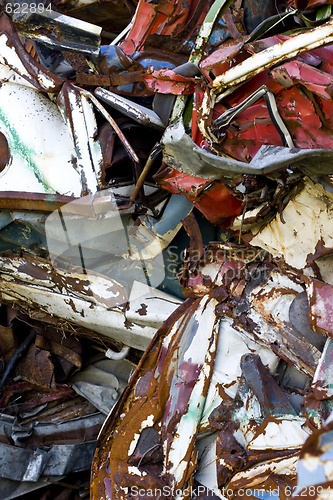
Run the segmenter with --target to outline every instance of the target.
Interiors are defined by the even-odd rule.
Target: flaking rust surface
[[[188,440],[188,448],[181,447],[184,456],[179,466],[175,468],[173,449],[177,451],[177,442],[187,430],[180,431],[181,421],[189,410],[191,395],[195,393],[195,383],[202,384],[203,394],[207,393],[214,356],[207,353],[207,369],[178,357],[177,353],[186,355],[186,338],[189,346],[196,334],[195,320],[192,318],[203,299],[189,300],[181,305],[158,332],[150,347],[148,356],[144,355],[116,410],[106,423],[99,438],[104,447],[97,450],[93,471],[92,495],[94,499],[103,495],[103,487],[109,497],[123,498],[126,488],[137,485],[146,490],[148,497],[150,488],[162,488],[165,484],[175,488],[181,488],[185,486],[195,468],[196,461],[194,449],[196,431],[199,421],[195,423],[192,438]],[[134,467],[132,457],[138,443],[140,433],[144,427],[153,428],[159,433],[163,447],[162,461],[158,463],[150,462],[146,465]],[[214,349],[214,334],[208,343]],[[200,404],[200,398],[198,394],[198,401],[193,403],[195,407]],[[136,419],[139,411],[142,419]],[[158,445],[158,441],[152,444]],[[207,299],[203,302],[208,304]]]
[[[333,297],[332,168],[333,24],[330,5],[320,8],[312,1],[291,11],[265,1],[218,5],[199,0],[126,1],[122,9],[117,0],[74,8],[71,0],[58,5],[59,10],[86,18],[111,26],[110,13],[100,22],[98,14],[113,6],[119,26],[134,16],[127,34],[103,56],[87,62],[82,53],[63,54],[72,67],[71,77],[57,77],[40,63],[37,49],[22,43],[8,16],[0,15],[0,62],[6,86],[15,85],[22,95],[32,86],[36,101],[50,99],[66,124],[75,156],[67,155],[68,166],[80,176],[76,193],[81,192],[83,202],[69,205],[74,199],[66,184],[52,193],[0,192],[0,245],[13,241],[13,226],[23,226],[15,248],[0,256],[0,296],[7,315],[0,328],[1,366],[4,379],[1,406],[12,417],[25,419],[25,448],[94,441],[104,418],[86,399],[72,392],[70,376],[79,370],[92,369],[96,358],[105,363],[105,352],[118,364],[123,353],[139,362],[121,396],[115,374],[114,398],[120,397],[100,431],[91,472],[91,500],[123,500],[133,498],[133,487],[140,489],[140,498],[189,498],[174,492],[201,483],[206,489],[201,498],[220,498],[225,486],[231,499],[247,498],[252,490],[279,491],[280,500],[289,499],[298,481],[333,481],[332,466],[331,423],[325,423],[333,407],[331,358],[333,327]],[[68,203],[69,223],[78,216],[101,218],[107,227],[108,195],[92,201],[87,195],[109,186],[115,187],[117,207],[136,222],[125,235],[132,248],[121,255],[125,262],[130,253],[142,265],[147,282],[154,277],[154,258],[176,240],[183,257],[178,272],[183,303],[175,300],[172,314],[157,331],[166,297],[155,307],[150,301],[158,291],[151,286],[149,295],[128,300],[127,286],[98,272],[86,273],[81,252],[82,270],[69,265],[63,269],[36,255],[28,237],[42,228],[43,213],[65,214]],[[100,101],[103,89],[93,94],[93,87],[103,85],[121,96],[145,98],[168,127],[165,137],[181,132],[186,164],[186,147],[198,153],[198,163],[175,168],[178,159],[164,151],[161,124],[153,131],[151,108],[133,123],[128,102],[107,111]],[[11,168],[13,155],[5,129],[0,134],[0,174]],[[219,156],[219,166],[231,159],[226,176],[210,172],[205,152]],[[273,15],[282,10],[267,30],[248,35],[250,22]],[[34,341],[9,375],[6,370],[23,344],[32,327]],[[167,205],[181,201],[185,201],[182,215],[169,226]],[[200,67],[195,77],[179,74],[177,67],[189,59]],[[35,27],[35,40],[59,35],[46,27]],[[4,444],[19,447],[1,418]],[[99,386],[85,374],[88,391]],[[144,263],[138,241],[150,258]],[[279,163],[285,153],[291,164]],[[305,480],[302,468],[314,474]],[[211,179],[197,177],[208,170]],[[89,344],[82,343],[82,334],[88,335]],[[25,29],[18,22],[17,28],[22,35]],[[317,155],[311,165],[310,150]],[[222,39],[209,39],[218,32]],[[136,349],[122,349],[124,343]],[[302,153],[300,161],[291,159]]]
[[[319,256],[316,249],[321,249],[321,255],[330,253],[333,249],[333,237],[331,229],[333,222],[333,212],[332,207],[333,195],[318,184],[306,178],[304,189],[294,199],[290,200],[282,214],[283,221],[278,213],[274,220],[260,230],[251,240],[251,244],[265,249],[275,257],[282,257],[290,266],[300,270],[305,268],[310,261]]]

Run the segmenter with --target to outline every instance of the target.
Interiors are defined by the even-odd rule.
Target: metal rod
[[[161,147],[158,143],[158,145],[154,147],[150,154],[144,167],[138,179],[130,197],[130,201],[131,199],[132,203],[130,203],[130,207],[136,198],[139,192],[142,187],[151,167],[152,167],[154,161],[158,155],[161,151]]]
[[[123,144],[126,150],[135,163],[139,163],[139,159],[135,152],[131,146],[115,121],[98,100],[94,95],[87,91],[84,91],[84,95],[94,104],[99,112],[104,116],[116,133]]]
[[[31,329],[29,334],[24,340],[15,352],[11,358],[4,371],[2,377],[0,381],[0,393],[1,393],[6,382],[9,376],[11,371],[33,341],[36,335],[36,331],[32,329]]]

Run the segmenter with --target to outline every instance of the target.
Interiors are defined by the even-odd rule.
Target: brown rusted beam
[[[102,75],[88,74],[76,73],[76,83],[85,85],[96,86],[115,86],[142,81],[143,81],[146,71],[140,70],[142,71],[135,71],[118,74],[108,75]]]
[[[34,193],[26,192],[0,191],[0,209],[13,210],[20,210],[39,211],[52,212],[58,209],[62,206],[75,200],[75,197],[56,194]]]

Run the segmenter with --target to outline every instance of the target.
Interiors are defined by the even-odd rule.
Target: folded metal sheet
[[[122,305],[127,303],[125,289],[116,281],[92,272],[89,275],[75,272],[54,271],[48,262],[26,256],[28,260],[18,257],[3,259],[1,272],[3,280],[0,284],[2,299],[27,310],[40,310],[74,324],[84,326],[93,331],[141,350],[145,350],[156,331],[156,326],[161,324],[178,305],[180,300],[159,291],[154,292],[147,287],[135,286],[129,296],[130,301],[133,300],[134,312],[124,310]],[[141,312],[136,313],[139,298],[143,298],[140,303]],[[147,315],[147,322],[141,318]],[[139,321],[134,324],[135,317]],[[144,299],[147,295],[147,305]],[[13,279],[14,274],[18,277]]]
[[[40,64],[25,50],[15,29],[6,14],[3,11],[0,15],[0,76],[3,72],[15,80],[15,75],[20,77],[18,83],[22,83],[39,90],[49,92],[58,92],[65,80],[52,73]],[[14,73],[8,73],[8,70],[12,70]]]
[[[14,7],[13,22],[21,36],[33,39],[58,50],[66,50],[86,54],[91,56],[98,55],[100,47],[102,28],[93,24],[70,17],[55,11],[48,7],[35,12],[30,11],[26,12],[23,7],[20,9]]]
[[[37,450],[33,451],[0,443],[1,456],[0,469],[0,473],[1,477],[17,481],[25,481],[34,482],[38,480],[42,473],[49,459],[49,453],[42,450]],[[15,463],[15,467],[13,467],[13,463]]]
[[[320,184],[315,182],[309,178],[305,178],[299,185],[300,191],[291,197],[281,214],[277,214],[271,222],[265,225],[251,228],[251,232],[254,236],[251,240],[252,245],[261,247],[269,252],[275,257],[282,257],[288,265],[300,270],[306,268],[317,258],[332,253],[332,234],[330,228],[332,224],[332,211],[333,195]]]
[[[148,126],[155,128],[159,130],[164,130],[165,126],[157,114],[153,111],[139,104],[135,103],[135,104],[130,100],[102,88],[97,88],[95,91],[95,95],[115,109],[122,112],[124,115],[129,117],[133,119],[137,122],[143,125]]]
[[[70,446],[77,444],[95,441],[99,431],[105,420],[105,415],[99,412],[95,411],[96,412],[85,416],[57,422],[39,423],[37,417],[37,423],[32,424],[32,431],[30,436],[22,436],[22,442],[33,447],[49,447],[56,444]],[[25,431],[24,426],[21,426],[20,430]],[[17,434],[18,430],[13,429]],[[91,449],[90,444],[87,448]]]
[[[0,443],[1,453],[0,474],[1,478],[24,482],[36,482],[40,480],[42,476],[62,476],[74,472],[89,470],[91,465],[96,446],[96,441],[75,442],[75,436],[72,439],[73,444],[70,443],[70,438],[68,438],[68,444],[54,444],[51,446],[36,447],[35,450],[23,447],[24,440],[20,441],[20,446],[16,446]],[[98,429],[102,424],[105,417],[99,414],[85,419],[77,419],[74,423],[75,428],[88,431],[88,427],[82,427],[82,422],[91,426],[95,420],[94,426],[98,422]],[[48,427],[53,434],[65,432],[73,432],[74,427],[70,428],[72,423],[69,421],[59,426],[50,423]],[[12,425],[11,434],[18,431],[17,426],[14,421]],[[38,426],[43,425],[37,423],[36,435],[38,435]]]
[[[161,141],[165,162],[180,172],[205,179],[217,180],[226,177],[237,178],[244,174],[267,175],[286,167],[291,164],[298,166],[306,172],[316,173],[317,176],[332,173],[332,157],[333,153],[331,149],[309,149],[309,150],[276,146],[262,146],[252,160],[248,163],[238,161],[226,155],[217,156],[197,146],[194,142],[186,133],[182,121],[178,121],[167,128]]]
[[[63,194],[76,197],[80,196],[85,187],[80,174],[76,168],[77,156],[70,133],[66,126],[56,105],[36,89],[8,82],[3,82],[0,89],[0,131],[3,135],[8,145],[9,155],[8,161],[3,167],[1,180],[3,191],[14,192],[20,191],[36,193]],[[95,175],[94,186],[94,193],[96,190],[97,182]],[[28,120],[30,127],[26,125]],[[18,112],[13,112],[14,108]]]
[[[57,98],[57,102],[64,121],[68,127],[76,153],[76,157],[75,168],[80,177],[82,184],[82,192],[85,194],[92,194],[96,192],[98,188],[98,181],[101,177],[101,173],[102,155],[100,145],[95,139],[97,132],[97,125],[93,107],[86,95],[78,88],[73,85],[66,82],[63,86]]]
[[[158,333],[139,365],[119,403],[106,422],[99,437],[101,444],[107,436],[108,444],[106,449],[97,448],[93,469],[92,490],[93,498],[104,496],[122,497],[129,488],[139,483],[145,490],[165,484],[172,488],[181,488],[185,486],[196,464],[196,456],[194,444],[205,401],[213,366],[216,348],[218,322],[213,313],[216,302],[214,298],[206,297],[195,301],[190,300],[177,309]],[[147,452],[156,450],[151,459]],[[140,409],[140,419],[136,418]],[[199,342],[201,349],[196,349]]]
[[[43,476],[62,476],[70,473],[82,471],[90,469],[96,446],[96,441],[89,441],[77,444],[57,445],[52,445],[48,453],[49,459],[43,472]]]
[[[132,373],[137,366],[125,359],[119,360],[105,359],[93,364],[76,374],[71,379],[71,385],[76,392],[87,399],[100,411],[106,415],[108,415],[125,388]]]

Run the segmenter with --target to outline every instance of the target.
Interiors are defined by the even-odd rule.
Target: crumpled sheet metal
[[[235,178],[252,167],[258,167],[258,173],[266,168],[265,175],[272,176],[274,171],[281,167],[290,165],[299,167],[303,173],[315,178],[332,173],[330,157],[332,145],[328,124],[332,103],[329,90],[331,83],[330,65],[332,44],[323,48],[318,46],[331,42],[325,35],[332,29],[330,22],[299,34],[274,36],[244,45],[236,40],[227,42],[202,62],[201,67],[206,77],[213,80],[208,86],[203,101],[198,86],[192,118],[192,141],[179,124],[171,124],[164,134],[164,160],[171,167],[177,170],[178,186],[172,190],[180,194],[190,194],[186,174],[213,180],[229,176]],[[229,113],[264,84],[275,94],[277,111],[292,137],[295,149],[281,148],[281,138],[275,125],[273,113],[260,101],[252,105],[233,120],[232,124],[221,129],[221,137],[215,136],[214,125],[225,112]],[[294,48],[298,47],[293,56],[299,54],[300,59],[282,63],[288,56],[290,50]],[[157,180],[168,190],[170,173]],[[230,77],[223,85],[231,88],[220,94],[219,82]],[[214,223],[219,223],[212,213],[202,211]],[[270,65],[278,61],[282,64],[267,72]],[[186,155],[181,145],[186,142]],[[267,69],[264,63],[264,58],[267,53]],[[276,55],[275,59],[270,59],[271,54]],[[312,36],[316,41],[311,45]],[[291,105],[297,103],[296,109]],[[182,143],[178,142],[182,136]]]
[[[118,403],[114,406],[100,434],[92,474],[92,498],[131,498],[140,487],[144,497],[183,498],[185,488],[198,484],[204,487],[204,496],[226,497],[224,487],[231,489],[233,498],[241,498],[246,488],[269,492],[279,488],[281,500],[295,490],[299,465],[299,484],[303,484],[302,465],[309,469],[306,438],[314,439],[331,408],[331,374],[329,363],[333,330],[331,314],[332,291],[330,215],[332,200],[329,192],[331,168],[331,46],[320,47],[332,41],[332,21],[295,35],[278,35],[245,44],[234,10],[242,17],[240,3],[222,18],[235,41],[208,45],[209,56],[201,65],[203,76],[179,77],[176,69],[126,69],[117,84],[147,81],[147,96],[156,91],[177,95],[171,121],[185,113],[183,118],[167,127],[162,142],[164,164],[154,178],[168,191],[182,194],[214,224],[231,229],[233,242],[225,246],[215,242],[205,249],[192,215],[183,222],[191,241],[181,279],[185,303],[136,282],[130,290],[119,279],[124,269],[115,261],[108,277],[99,275],[100,268],[87,272],[97,250],[78,239],[69,242],[65,228],[79,215],[57,207],[58,229],[53,236],[62,250],[51,256],[52,263],[25,254],[0,256],[0,288],[2,301],[23,310],[77,327],[83,327],[101,340],[112,339],[146,351]],[[111,184],[117,184],[118,165],[113,165],[113,147],[120,140],[122,161],[133,167],[135,180],[141,178],[141,164],[151,153],[134,150],[126,138],[128,122],[114,119],[91,92],[41,71],[42,82],[38,81],[38,64],[18,46],[19,38],[3,14],[0,39],[5,54],[12,56],[9,62],[2,55],[0,71],[8,95],[15,86],[19,95],[33,95],[48,108],[52,105],[67,139],[66,157],[75,178],[75,189],[62,179],[62,187],[32,178],[30,190],[38,194],[59,193],[76,197],[95,193],[107,185],[103,163],[106,146],[96,140],[102,120],[112,128],[112,137],[105,140],[110,150],[108,169]],[[140,0],[126,37],[120,44],[125,59],[143,61],[145,50],[159,41],[164,49],[181,50],[195,43],[189,59],[199,63],[215,20],[221,13],[222,4],[215,3],[204,21],[208,6],[205,0],[190,3],[167,1],[162,4]],[[21,412],[30,424],[12,434],[16,444],[23,439],[33,448],[45,446],[58,455],[44,467],[43,474],[66,474],[84,460],[93,453],[96,430],[127,383],[111,372],[108,392],[100,379],[78,372],[72,385],[103,412],[86,418],[91,420],[86,442],[80,442],[79,421],[59,422],[58,417],[36,425],[32,424],[35,408]],[[127,205],[135,215],[127,225],[130,243],[145,242],[150,259],[162,254],[180,229],[180,222],[193,208],[184,198],[175,197],[154,213],[138,182]],[[42,349],[44,358],[62,353],[38,336],[20,370]],[[6,122],[2,143],[7,179],[12,155],[11,131]],[[321,457],[313,484],[331,480],[329,459]],[[247,99],[265,85],[275,104],[257,101],[247,107]],[[56,262],[66,254],[82,263],[81,269],[59,269]],[[110,75],[82,74],[83,87],[103,76],[113,82],[113,70]],[[223,129],[224,116],[231,116],[240,106],[242,110]],[[141,265],[139,243],[130,254]],[[28,471],[38,483],[39,473],[34,465]],[[82,357],[75,356],[75,369],[82,367]],[[4,436],[6,453],[11,453],[11,443]],[[106,240],[98,239],[97,248],[101,252]],[[119,240],[114,247],[124,260]],[[324,451],[320,442],[312,457]],[[30,219],[31,226],[40,228],[40,221]],[[194,108],[186,95],[194,92]],[[184,131],[192,125],[192,138]],[[0,429],[7,434],[8,421]],[[24,220],[24,214],[16,214],[17,220]],[[152,496],[151,488],[162,490]],[[4,225],[9,215],[3,214]]]
[[[1,86],[0,93],[1,98],[0,113],[0,131],[5,137],[8,144],[10,158],[2,172],[2,191],[18,191],[42,193],[58,193],[79,197],[82,192],[82,182],[79,172],[75,170],[75,162],[76,154],[69,131],[61,116],[57,106],[35,88],[31,88],[5,81]],[[27,130],[26,119],[32,125]],[[94,185],[96,190],[97,183],[95,175]],[[13,112],[13,108],[21,112]],[[21,171],[21,175],[17,175],[17,171]],[[63,181],[65,177],[66,187]],[[47,129],[45,123],[49,124]],[[72,159],[74,164],[70,164]]]
[[[23,425],[18,425],[14,418],[5,415],[1,417],[1,423],[6,427],[5,431],[11,444],[0,442],[1,454],[0,477],[14,481],[36,482],[43,476],[62,476],[72,472],[89,469],[91,464],[96,445],[96,435],[105,418],[102,414],[96,413],[86,417],[65,421],[57,424],[53,423],[45,424],[36,422],[34,426],[27,427]],[[24,442],[30,442],[29,448],[24,448]],[[13,439],[16,439],[17,445],[13,445]],[[15,467],[12,466],[15,461]],[[91,435],[92,439],[88,440]]]
[[[38,449],[34,451],[17,447],[7,445],[0,443],[1,458],[0,465],[0,477],[14,481],[31,482],[37,482],[43,476],[62,476],[71,473],[89,469],[92,461],[96,446],[96,441],[79,444],[69,445],[53,445],[48,452]],[[15,468],[12,467],[15,462]]]
[[[180,307],[169,319],[146,352],[114,412],[103,427],[99,440],[105,438],[109,444],[98,452],[94,463],[92,492],[93,498],[113,497],[122,498],[131,484],[140,484],[148,488],[152,486],[160,487],[165,483],[174,488],[181,488],[186,484],[195,466],[196,458],[193,449],[194,442],[205,401],[204,395],[208,389],[216,347],[218,323],[212,313],[216,304],[216,298],[205,297],[195,301],[191,299]],[[147,444],[142,442],[142,450],[153,445],[156,450],[156,466],[142,474],[140,466],[147,451],[142,456],[140,438],[143,442],[143,429],[147,437]],[[196,349],[199,341],[202,349]],[[115,473],[118,481],[112,480]],[[141,419],[136,418],[139,410]],[[153,396],[147,398],[148,393]]]
[[[325,189],[321,184],[313,182],[310,178],[305,178],[303,188],[291,198],[281,214],[277,214],[273,220],[261,228],[255,225],[251,229],[252,236],[251,244],[262,248],[271,253],[275,258],[282,257],[288,265],[300,270],[305,268],[322,256],[326,256],[332,253],[332,234],[330,229],[332,225],[333,194]],[[322,278],[325,282],[325,274]]]
[[[106,415],[108,415],[126,386],[132,373],[137,366],[125,359],[114,360],[112,359],[106,359],[95,363],[75,374],[71,379],[72,388],[79,394],[87,399],[100,411]]]
[[[327,392],[331,378],[325,366],[330,347],[330,340],[322,352],[326,337],[310,329],[310,310],[304,306],[304,297],[310,292],[301,275],[292,270],[282,271],[262,259],[266,257],[258,251],[244,260],[239,248],[225,245],[215,245],[207,248],[195,265],[189,263],[187,281],[192,284],[192,294],[197,293],[202,299],[189,299],[174,313],[160,330],[144,356],[128,387],[106,422],[100,435],[92,472],[92,498],[128,497],[140,489],[143,497],[150,497],[152,490],[160,498],[167,497],[166,491],[171,492],[187,490],[192,473],[205,492],[221,497],[224,487],[232,492],[232,498],[240,498],[245,488],[256,488],[263,492],[271,492],[273,487],[286,492],[296,490],[296,477],[300,450],[313,429],[307,420],[313,413],[310,407],[304,413],[296,402],[293,391],[302,391],[314,375],[312,390],[320,399],[329,396]],[[160,414],[155,401],[169,401],[175,386],[174,399],[178,393],[176,379],[172,378],[164,390],[160,383],[156,397],[152,384],[158,384],[160,360],[163,356],[163,369],[168,373],[179,350],[173,339],[181,336],[182,342],[186,342],[182,329],[193,309],[199,304],[210,303],[214,298],[216,306],[211,311],[211,322],[214,318],[220,324],[218,338],[214,344],[214,364],[209,376],[209,383],[201,394],[205,401],[202,414],[187,441],[188,467],[186,475],[170,475],[167,464],[168,445],[161,445],[172,438],[164,432],[164,425],[180,418],[177,411],[181,405],[168,406]],[[279,372],[282,361],[297,370],[278,385],[272,374]],[[172,447],[177,458],[183,456],[183,434],[173,434]],[[171,471],[182,471],[182,462],[174,462]],[[170,341],[165,359],[161,348],[169,337]],[[142,419],[137,419],[137,403],[143,412]],[[235,458],[230,458],[230,447],[237,450]],[[199,315],[198,322],[206,324],[208,320]],[[196,395],[193,388],[189,401]],[[169,396],[161,396],[165,389]],[[156,418],[163,419],[161,424],[157,423]],[[173,417],[169,414],[173,407]]]
[[[223,58],[220,67],[215,82],[244,70],[244,80],[249,79],[245,84],[231,89],[238,88],[233,95],[227,97],[229,90],[220,95],[218,99],[223,101],[214,107],[216,97],[210,98],[207,90],[202,106],[203,112],[198,121],[198,125],[206,140],[211,143],[218,154],[225,153],[235,158],[250,161],[258,151],[261,145],[281,145],[281,140],[273,124],[265,105],[259,102],[251,106],[233,121],[238,128],[229,127],[223,130],[221,145],[218,146],[213,125],[207,123],[214,109],[216,119],[226,109],[222,103],[227,102],[227,108],[237,105],[263,84],[267,86],[275,95],[278,110],[285,124],[292,136],[293,141],[296,147],[310,149],[332,147],[330,135],[324,131],[323,124],[326,120],[325,115],[317,114],[316,99],[320,101],[328,118],[332,104],[331,97],[317,83],[331,78],[330,70],[325,74],[325,64],[332,57],[328,54],[332,45],[329,45],[326,55],[321,47],[313,52],[319,56],[315,63],[306,64],[296,60],[286,66],[282,65],[269,72],[265,70],[264,57],[267,52],[268,60],[272,51],[282,58],[283,48],[294,42],[300,36],[304,43],[303,52],[312,48],[306,44],[310,41],[305,33],[290,37],[271,37],[249,45],[249,51],[244,50],[245,60],[239,64],[234,64],[230,70],[223,71]],[[322,29],[329,29],[330,23],[312,29],[308,33],[320,33]],[[234,45],[230,57],[236,57],[241,47]],[[296,84],[304,84],[305,88],[309,87],[308,91],[304,94]],[[294,100],[298,104],[296,113],[290,104]],[[327,40],[319,37],[318,43],[324,44]],[[250,131],[249,126],[254,120],[254,130]],[[323,70],[312,67],[320,64]],[[313,120],[305,124],[311,115]],[[206,72],[210,68],[207,60]],[[237,81],[230,79],[230,85]],[[257,67],[256,63],[260,57],[260,62]],[[216,60],[211,63],[216,67]],[[305,52],[310,57],[311,52]],[[268,64],[274,64],[272,59]],[[297,120],[298,115],[302,120]]]
[[[59,91],[65,80],[53,74],[36,61],[24,48],[15,29],[3,11],[0,15],[0,30],[1,34],[0,39],[0,63],[20,76],[22,81],[29,86],[31,85],[39,90],[50,92]]]
[[[315,285],[318,281],[307,277],[305,282],[301,275],[289,270],[287,272],[277,268],[267,262],[259,263],[265,259],[265,254],[257,248],[248,248],[236,247],[218,244],[212,244],[206,248],[206,252],[193,268],[188,270],[188,274],[183,286],[195,294],[208,293],[213,283],[221,285],[232,277],[234,284],[229,284],[225,295],[235,296],[234,303],[232,297],[219,306],[223,313],[233,318],[235,328],[265,343],[281,358],[296,366],[303,373],[312,377],[317,366],[326,337],[319,334],[328,332],[317,328],[314,321],[319,321],[323,312],[312,312],[311,307],[300,309],[300,301],[301,295],[307,293],[309,304],[312,299],[311,287]],[[307,315],[300,324],[298,314]],[[285,331],[282,337],[280,331]]]
[[[187,135],[181,121],[171,125],[167,128],[162,140],[165,162],[169,165],[169,170],[165,169],[154,177],[164,187],[172,192],[188,196],[212,223],[227,227],[237,214],[237,204],[240,194],[236,189],[223,199],[222,207],[217,193],[226,187],[217,179],[233,178],[235,179],[241,175],[263,174],[269,177],[278,176],[291,165],[293,169],[297,168],[303,173],[315,179],[332,173],[330,158],[332,154],[329,134],[324,137],[324,129],[318,117],[314,114],[316,110],[310,96],[304,94],[295,86],[277,94],[277,101],[283,120],[293,135],[296,148],[281,147],[281,139],[266,108],[261,103],[255,104],[235,118],[233,123],[223,131],[221,142],[215,149],[216,156],[210,151],[201,134],[192,133],[193,140]],[[196,184],[200,178],[216,181],[210,185],[212,201],[206,208],[197,196],[193,201],[191,187],[191,176]],[[290,102],[301,102],[301,108],[297,112],[290,110]],[[244,99],[240,88],[236,93],[239,97],[233,100],[238,104]],[[259,75],[262,83],[269,85],[264,76]],[[201,109],[203,105],[200,101],[195,105]],[[327,109],[327,117],[330,101],[325,101]],[[219,219],[215,214],[218,210],[222,213]],[[229,207],[229,219],[226,215],[226,207]],[[301,124],[312,124],[309,129]],[[297,113],[301,113],[301,121],[297,117]],[[253,91],[258,87],[253,83]],[[270,86],[274,90],[274,82]],[[233,201],[232,194],[236,197]]]
[[[179,121],[168,127],[161,141],[164,154],[164,162],[183,173],[193,175],[207,179],[216,180],[225,177],[237,178],[244,174],[264,175],[288,166],[292,163],[307,171],[316,171],[317,175],[324,175],[332,172],[332,149],[314,149],[308,150],[293,148],[284,148],[280,146],[262,146],[258,152],[249,163],[241,162],[228,157],[217,156],[197,146],[186,133],[183,122]]]
[[[298,475],[297,486],[293,492],[293,497],[299,500],[303,496],[308,495],[309,498],[311,492],[313,498],[318,499],[330,498],[332,494],[331,491],[333,478],[332,473],[332,415],[330,415],[325,424],[321,429],[314,432],[306,441],[301,451],[298,463]]]
[[[93,331],[141,350],[145,350],[159,325],[179,304],[180,300],[160,291],[152,291],[146,286],[143,291],[140,287],[133,287],[132,293],[129,297],[130,304],[133,299],[133,312],[130,305],[127,311],[123,306],[127,301],[124,288],[114,280],[99,275],[95,273],[90,273],[88,279],[86,274],[53,270],[49,262],[31,258],[27,254],[26,258],[22,257],[4,258],[2,262],[0,289],[3,300],[29,311],[43,311],[49,315],[58,317],[66,322],[85,327]],[[142,308],[145,294],[148,300],[146,306]],[[143,320],[143,316],[147,316],[148,321]],[[137,312],[141,306],[142,314]]]
[[[38,480],[44,469],[49,458],[48,453],[41,450],[39,451],[33,451],[11,446],[2,443],[0,444],[1,452],[0,470],[1,477],[13,480],[22,481],[30,481],[34,482]],[[13,463],[15,463],[15,468],[13,468]]]
[[[167,41],[168,35],[176,38],[178,34],[183,35],[180,39],[180,44],[184,43],[184,33],[188,39],[197,26],[200,26],[204,19],[209,4],[205,1],[180,2],[173,0],[163,1],[163,5],[151,4],[146,0],[140,0],[139,2],[129,30],[124,40],[119,44],[122,50],[127,54],[129,54],[136,50],[140,50],[149,35],[158,34],[164,36]],[[140,19],[146,19],[143,24]]]
[[[281,357],[296,365],[299,370],[312,377],[321,355],[320,351],[314,346],[310,344],[307,338],[293,326],[289,318],[289,310],[298,293],[302,293],[304,288],[288,277],[273,271],[268,282],[254,288],[249,295],[245,294],[246,299],[250,302],[252,307],[247,313],[248,320],[253,322],[252,327],[254,332],[268,343],[272,345],[273,351],[275,348]],[[284,329],[284,334],[280,340],[280,333]]]
[[[215,79],[213,83],[214,92],[219,93],[232,85],[234,86],[270,67],[286,59],[291,58],[305,51],[310,51],[319,47],[333,42],[333,23],[330,21],[323,25],[312,29],[294,36],[284,42],[272,46],[263,51],[258,54],[254,54],[251,59],[236,66]]]
[[[88,441],[80,444],[56,445],[52,446],[49,452],[49,459],[43,472],[43,475],[50,476],[60,476],[75,472],[89,469],[91,465],[96,446],[96,441]]]
[[[244,464],[252,453],[262,453],[262,460],[268,460],[265,466],[250,467],[248,471],[235,474],[228,485],[235,492],[249,484],[264,484],[270,473],[281,478],[286,474],[295,483],[297,456],[286,458],[290,453],[296,454],[312,430],[306,427],[306,418],[300,416],[279,386],[267,371],[267,363],[274,374],[281,357],[311,377],[321,354],[290,325],[287,332],[290,305],[298,294],[304,292],[304,287],[283,274],[278,277],[267,269],[265,275],[259,276],[257,288],[252,284],[250,276],[242,282],[242,271],[256,262],[252,255],[250,262],[240,262],[243,267],[238,267],[238,294],[233,284],[236,278],[229,280],[229,295],[221,282],[230,268],[219,262],[220,273],[215,271],[211,262],[207,264],[206,274],[214,277],[209,291],[200,299],[188,299],[169,319],[159,331],[143,358],[122,398],[106,422],[101,433],[93,467],[92,486],[93,498],[117,496],[123,498],[141,488],[144,496],[149,496],[151,490],[160,491],[165,485],[173,491],[187,487],[192,473],[199,482],[219,496],[222,485],[209,464],[219,463],[214,436],[214,429],[225,430],[235,438],[246,458]],[[203,412],[186,417],[193,427],[184,445],[185,431],[175,433],[196,398],[196,386],[192,375],[192,388],[184,402],[179,400],[178,377],[169,379],[169,371],[179,354],[178,342],[188,343],[186,332],[191,325],[190,316],[197,318],[198,326],[190,328],[193,336],[200,335],[200,325],[207,325],[210,310],[210,325],[220,324],[218,338],[213,342],[214,350],[201,369],[201,373],[207,373],[209,382],[203,388],[198,402],[204,399]],[[261,307],[262,321],[267,318],[267,327],[255,331],[255,310]],[[294,335],[294,342],[304,342],[294,355],[288,342],[288,334]],[[186,372],[181,363],[178,370],[185,382],[189,368],[195,370],[192,355]],[[167,381],[166,387],[159,382],[162,359]],[[281,455],[276,464],[271,460],[273,451]],[[231,316],[231,320],[221,318],[222,311]],[[241,460],[232,472],[244,468]],[[171,451],[174,455],[172,467],[168,466]],[[232,314],[232,301],[239,306]],[[137,419],[137,404],[143,419]],[[182,460],[185,445],[187,451],[186,460]],[[255,299],[260,295],[262,300],[267,294],[267,302]],[[166,407],[160,410],[161,401],[166,401]],[[201,275],[205,278],[205,267],[201,266]],[[273,339],[270,332],[275,326],[276,330]],[[202,295],[203,291],[198,282],[198,293]],[[245,293],[247,281],[250,293]],[[211,357],[215,360],[211,371]],[[168,351],[163,356],[163,345]],[[230,310],[225,302],[228,296]],[[212,334],[209,327],[205,335]],[[156,449],[155,455],[147,452]],[[186,408],[184,417],[182,412],[181,408]],[[169,421],[173,428],[168,431]],[[206,304],[203,315],[202,304]],[[199,344],[198,337],[193,343]],[[169,452],[169,440],[172,444]]]

